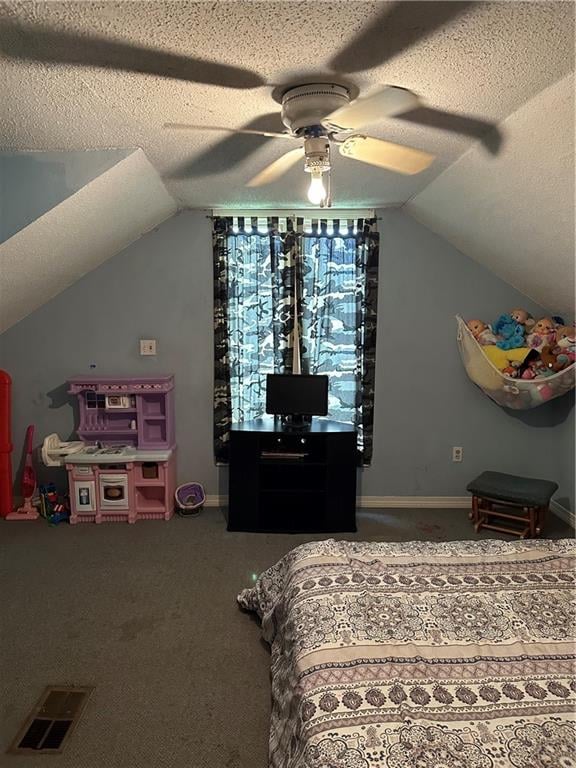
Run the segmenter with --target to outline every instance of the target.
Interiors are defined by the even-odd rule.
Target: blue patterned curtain
[[[375,222],[361,220],[336,222],[315,222],[312,233],[303,231],[304,219],[286,220],[285,231],[279,231],[277,219],[268,219],[265,233],[257,219],[215,218],[214,223],[215,308],[215,455],[218,462],[227,461],[228,435],[230,423],[254,419],[264,413],[266,374],[292,371],[294,333],[294,298],[298,297],[299,348],[303,373],[329,374],[329,418],[356,425],[360,463],[369,465],[372,453],[372,437],[378,256],[378,235],[374,230]]]
[[[329,419],[356,425],[358,445],[363,465],[370,462],[372,451],[372,417],[374,385],[376,298],[378,255],[378,236],[367,223],[359,222],[360,232],[336,225],[336,234],[330,234],[326,225],[313,235],[304,234],[301,239],[302,277],[301,323],[302,349],[302,373],[329,375]]]
[[[257,220],[240,218],[234,227],[232,218],[215,218],[213,231],[215,291],[215,374],[214,397],[215,418],[214,437],[216,461],[225,463],[228,453],[228,435],[231,423],[252,420],[265,413],[266,374],[292,371],[296,242],[295,232],[280,233],[274,221],[268,220],[265,233],[259,230]]]

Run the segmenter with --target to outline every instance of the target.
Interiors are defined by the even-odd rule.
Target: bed
[[[272,711],[270,737],[270,768],[574,768],[576,761],[574,650],[574,541],[565,541],[364,543],[328,541],[309,543],[294,549],[237,597],[242,607],[261,616],[263,636],[271,645]]]

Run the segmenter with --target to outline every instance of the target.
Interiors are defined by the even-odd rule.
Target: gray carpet
[[[257,622],[237,609],[234,596],[260,572],[298,544],[322,536],[227,533],[221,511],[208,508],[197,519],[175,519],[169,523],[142,522],[132,526],[118,524],[48,527],[44,522],[1,524],[0,586],[3,602],[0,631],[1,765],[28,768],[55,766],[62,768],[252,768],[266,767],[269,708],[269,655]],[[23,719],[47,684],[94,685],[95,689],[82,720],[62,756],[48,758],[3,755]],[[358,540],[463,539],[475,538],[465,510],[374,510],[359,513],[359,532],[338,537]],[[547,534],[552,537],[573,535],[570,528],[551,515]]]

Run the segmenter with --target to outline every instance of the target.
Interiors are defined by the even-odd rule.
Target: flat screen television
[[[268,374],[267,378],[266,397],[266,413],[287,417],[292,424],[303,424],[310,420],[313,415],[324,416],[328,414],[328,375],[282,374]]]

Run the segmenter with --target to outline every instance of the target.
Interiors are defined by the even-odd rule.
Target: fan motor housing
[[[321,125],[322,120],[337,109],[344,106],[350,102],[350,94],[347,88],[336,84],[328,83],[319,83],[294,87],[285,92],[282,98],[281,120],[294,133],[301,132],[305,129]]]

